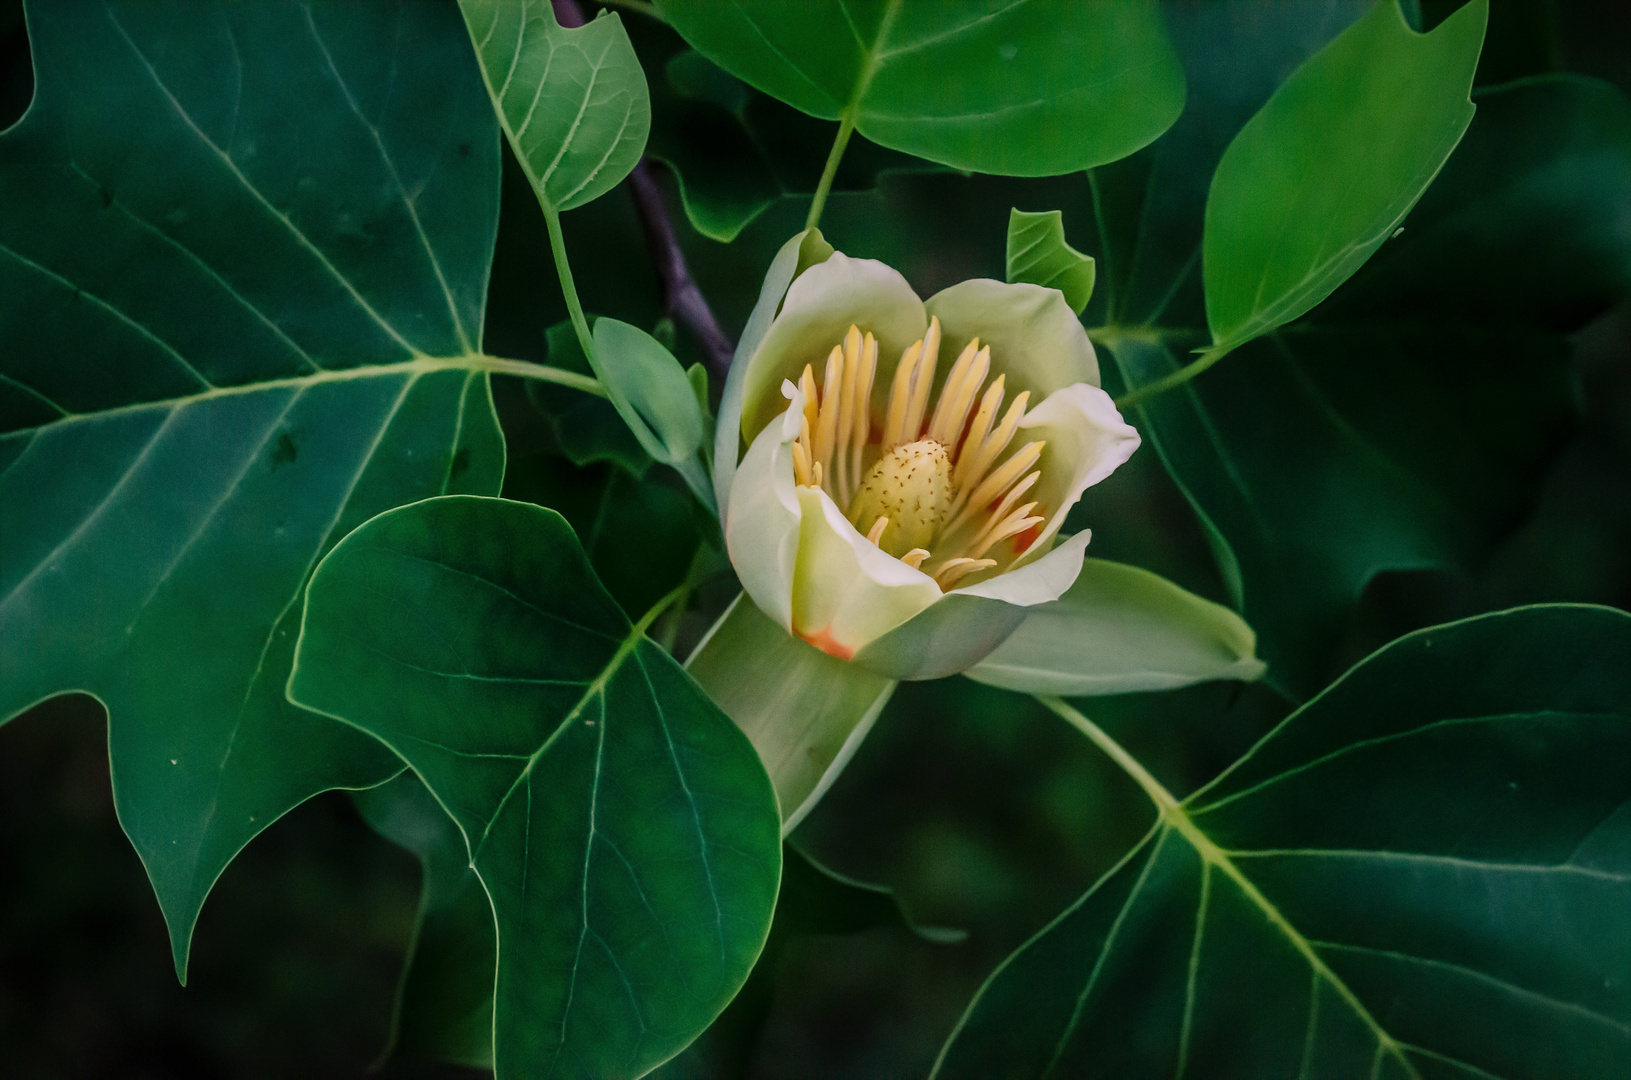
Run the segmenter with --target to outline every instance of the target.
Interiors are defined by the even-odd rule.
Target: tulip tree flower
[[[728,553],[746,592],[698,649],[690,670],[750,735],[775,780],[787,830],[804,816],[859,744],[898,680],[936,678],[959,673],[1013,689],[1074,694],[1155,689],[1219,677],[1254,678],[1262,672],[1251,632],[1234,614],[1136,568],[1086,559],[1087,530],[1065,537],[1061,526],[1084,492],[1126,461],[1141,442],[1102,389],[1093,344],[1058,290],[979,279],[959,283],[923,302],[894,268],[837,253],[813,229],[790,240],[773,263],[727,381],[717,432],[714,481]]]

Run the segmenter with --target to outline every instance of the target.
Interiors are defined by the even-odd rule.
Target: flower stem
[[[1197,360],[1159,379],[1135,388],[1115,400],[1117,408],[1122,409],[1141,404],[1189,381],[1202,373],[1232,351],[1232,346],[1214,347],[1204,351]]]
[[[833,143],[811,205],[805,228],[812,229],[818,225],[839,164],[854,128],[853,112],[846,112],[841,120],[838,132]]]
[[[586,357],[594,368],[595,353],[592,335],[577,294],[565,247],[558,211],[539,200],[544,214],[559,280],[572,323]]]

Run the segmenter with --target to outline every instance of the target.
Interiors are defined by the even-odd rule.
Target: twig
[[[702,346],[707,367],[715,377],[723,379],[728,372],[734,351],[734,345],[720,327],[706,300],[691,274],[683,252],[678,243],[661,190],[656,182],[648,159],[642,157],[629,176],[629,186],[645,235],[648,249],[662,285],[665,314],[687,329]],[[587,20],[577,0],[552,0],[555,16],[561,26],[570,28],[584,25]]]
[[[648,249],[662,284],[666,314],[689,330],[702,347],[708,369],[717,377],[724,378],[730,367],[735,347],[721,328],[689,270],[687,262],[675,236],[662,193],[653,175],[649,161],[642,157],[629,176],[629,185],[646,237]]]

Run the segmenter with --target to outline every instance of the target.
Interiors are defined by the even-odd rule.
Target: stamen
[[[858,327],[852,324],[846,335],[843,347],[841,397],[835,439],[836,467],[834,471],[839,505],[848,505],[853,486],[849,461],[852,429],[855,423],[857,384],[861,362],[862,339]]]
[[[890,519],[886,516],[880,516],[873,524],[866,535],[866,539],[875,546],[878,546]]]
[[[815,431],[814,459],[823,466],[823,472],[830,475],[841,403],[841,389],[843,358],[843,349],[835,346],[826,362],[818,424]]]
[[[1028,403],[1029,391],[1017,396],[997,430],[981,442],[969,460],[966,471],[960,471],[953,477],[957,491],[952,510],[954,515],[971,507],[978,509],[983,503],[972,497],[971,490],[976,487],[1010,442]]]
[[[915,569],[919,568],[923,561],[929,557],[930,553],[927,549],[919,548],[915,548],[900,557],[900,561],[909,567]]]
[[[1019,534],[1044,521],[1042,516],[1028,516],[1037,504],[1033,502],[1027,504],[1004,519],[982,542],[975,546],[972,554],[977,558],[983,556],[996,544],[1012,536]]]
[[[807,487],[813,486],[813,478],[810,466],[809,456],[802,442],[796,440],[792,445],[792,451],[795,473],[795,485]]]
[[[813,433],[818,428],[819,410],[819,397],[817,393],[812,366],[807,364],[800,377],[799,388],[804,397],[804,416],[809,432]],[[813,448],[807,445],[806,450]]]
[[[854,397],[855,409],[851,425],[851,457],[847,491],[851,493],[859,487],[862,471],[864,448],[870,434],[870,403],[876,368],[877,352],[877,341],[871,333],[867,333],[863,341]]]
[[[920,438],[929,395],[936,373],[941,334],[938,318],[934,317],[924,338],[921,359],[914,372],[910,405],[906,416],[905,441],[915,441]]]
[[[989,370],[990,348],[979,349],[977,338],[970,342],[959,357],[947,379],[931,421],[928,436],[951,448],[960,434],[975,396],[983,385]]]
[[[1037,441],[1027,444],[975,487],[960,511],[955,514],[944,530],[949,533],[976,512],[984,508],[999,497],[1012,484],[1032,468],[1038,461],[1045,442]]]
[[[886,453],[898,446],[910,441],[915,441],[915,435],[908,439],[905,434],[907,415],[910,405],[913,372],[922,354],[924,342],[920,340],[908,348],[903,355],[893,381],[889,398],[885,428],[881,449]]]
[[[1040,479],[1040,470],[1032,472],[1011,488],[992,511],[984,524],[966,546],[972,548],[978,546],[992,530],[998,526],[1017,502]],[[1030,513],[1028,508],[1021,513]]]
[[[817,461],[811,465],[812,473],[812,486],[820,489],[823,485],[823,468],[821,462]]]
[[[982,397],[981,402],[958,454],[954,478],[965,475],[969,465],[990,432],[991,426],[1001,408],[1005,393],[1005,373],[998,376]]]
[[[934,577],[939,587],[944,591],[949,590],[958,580],[967,575],[996,565],[996,560],[985,559],[957,558],[946,561],[936,572]]]

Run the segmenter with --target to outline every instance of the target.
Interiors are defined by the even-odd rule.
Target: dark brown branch
[[[687,262],[675,236],[662,193],[647,159],[641,158],[628,178],[631,192],[645,232],[648,249],[662,284],[666,313],[695,337],[702,347],[707,367],[716,377],[724,378],[730,367],[735,347],[721,328],[689,270]]]
[[[665,314],[687,329],[703,348],[706,366],[715,377],[723,379],[728,372],[734,351],[734,345],[720,327],[691,273],[674,231],[663,195],[648,160],[642,156],[627,180],[645,235],[648,249],[661,282]],[[554,13],[559,24],[567,28],[582,26],[587,20],[577,0],[553,0]]]

